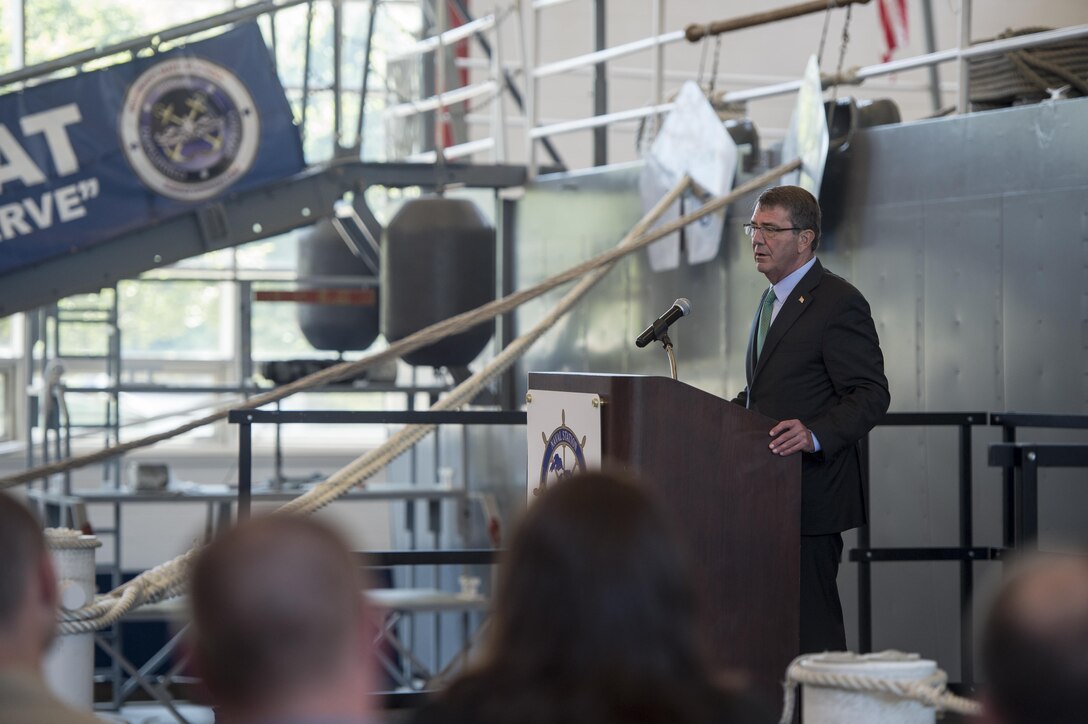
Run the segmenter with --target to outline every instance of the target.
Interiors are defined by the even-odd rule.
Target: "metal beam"
[[[602,116],[608,113],[608,90],[606,61],[602,60],[595,64],[593,73],[594,81],[593,99],[594,103],[594,116]],[[605,0],[594,0],[593,11],[594,48],[596,52],[604,51],[607,47],[606,18]],[[608,150],[608,128],[604,126],[597,126],[593,132],[593,166],[603,166],[607,164]]]
[[[527,178],[526,167],[516,165],[446,164],[444,170],[428,164],[405,162],[378,163],[361,163],[361,169],[368,185],[378,185],[390,187],[409,187],[414,186],[433,188],[442,185],[458,184],[478,188],[505,188],[525,185]]]
[[[932,0],[922,0],[925,37],[925,47],[926,53],[932,53],[936,51],[935,28]],[[937,65],[931,65],[928,69],[932,111],[937,112],[944,106],[941,96],[939,70]]]
[[[72,255],[67,255],[31,268],[18,270],[0,279],[0,316],[28,310],[73,294],[91,293],[149,270],[208,252],[262,239],[314,223],[316,219],[331,215],[334,203],[348,191],[365,187],[361,164],[337,164],[266,187],[241,193],[174,218],[115,238]]]
[[[235,195],[162,222],[109,240],[96,246],[0,277],[0,317],[32,309],[73,294],[90,293],[150,270],[205,253],[275,236],[333,215],[333,205],[348,191],[362,192],[369,185],[434,188],[452,184],[481,188],[504,188],[525,185],[528,176],[524,166],[507,165],[447,164],[442,168],[429,164],[397,163],[367,163],[349,160],[332,163],[318,170],[301,174],[285,181]]]

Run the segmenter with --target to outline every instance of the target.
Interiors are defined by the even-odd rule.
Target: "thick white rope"
[[[95,452],[36,467],[0,478],[0,490],[110,459],[135,449],[152,445],[225,418],[232,409],[248,409],[261,407],[299,392],[353,376],[372,366],[401,357],[410,352],[493,319],[568,282],[578,279],[595,270],[609,265],[709,214],[719,211],[743,195],[761,188],[800,167],[800,160],[794,160],[777,167],[748,182],[726,195],[712,199],[698,209],[642,235],[628,245],[620,245],[533,286],[432,325],[390,345],[384,350],[368,354],[356,361],[338,364],[251,398],[243,405],[233,404],[221,407],[207,415],[164,432],[104,448]]]
[[[453,409],[471,401],[490,378],[502,372],[569,309],[620,259],[704,216],[722,209],[743,196],[757,190],[800,167],[800,160],[794,160],[760,175],[723,196],[712,199],[695,211],[663,225],[651,232],[646,231],[691,183],[686,176],[635,226],[615,248],[522,292],[518,292],[467,313],[445,320],[401,341],[406,342],[427,332],[426,341],[409,346],[414,349],[498,315],[561,284],[579,277],[584,277],[531,331],[513,342],[482,369],[441,399],[430,409],[439,410]],[[66,614],[61,620],[60,633],[80,633],[108,626],[139,605],[168,599],[181,593],[186,583],[189,568],[199,549],[195,549],[144,573],[111,592],[99,597],[86,614],[82,610]],[[433,430],[435,425],[411,425],[402,429],[380,447],[358,458],[306,493],[280,507],[277,513],[306,514],[322,508],[386,466]],[[295,391],[300,383],[310,380],[310,385],[327,383],[330,371],[341,370],[335,377],[354,373],[364,363],[372,364],[384,359],[396,347],[399,355],[407,352],[396,345],[355,362],[333,367],[286,386]],[[269,393],[249,400],[251,408],[266,404]]]
[[[981,715],[981,706],[973,700],[957,696],[947,691],[947,675],[939,669],[932,675],[924,679],[916,680],[890,679],[867,675],[823,672],[805,668],[803,664],[809,661],[823,660],[828,654],[805,654],[794,659],[787,669],[784,687],[783,709],[779,724],[792,724],[796,702],[796,691],[799,684],[848,691],[890,694],[901,699],[919,702],[938,711],[950,711],[969,716]],[[836,655],[835,663],[860,663],[887,660],[903,660],[904,654],[889,651],[870,655]],[[898,655],[891,659],[888,655]]]
[[[517,338],[484,367],[431,407],[435,411],[456,409],[472,400],[490,379],[502,373],[576,304],[614,266],[615,262],[592,272],[574,287],[528,332]],[[383,446],[372,453],[361,457],[336,473],[324,484],[289,502],[280,508],[281,512],[300,513],[311,513],[323,507],[384,467],[434,429],[435,425],[412,425],[401,430]],[[619,243],[618,248],[627,247],[644,233],[690,185],[690,177],[685,176]]]
[[[77,550],[96,549],[102,546],[102,542],[97,537],[84,535],[79,531],[66,528],[46,528],[44,532],[47,548],[51,550]]]

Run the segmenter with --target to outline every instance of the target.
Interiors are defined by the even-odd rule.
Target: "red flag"
[[[897,48],[906,44],[909,37],[909,28],[907,0],[894,0],[896,13],[889,11],[888,0],[878,0],[878,12],[879,20],[885,41],[886,51],[882,56],[883,62],[888,62]]]

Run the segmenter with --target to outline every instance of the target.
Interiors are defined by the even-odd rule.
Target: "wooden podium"
[[[748,670],[758,693],[777,701],[786,667],[799,652],[799,574],[801,475],[801,455],[781,458],[767,449],[773,420],[688,385],[665,377],[552,373],[528,373],[528,389],[598,394],[601,398],[602,453],[606,466],[622,469],[654,486],[671,512],[692,560],[700,602],[706,615],[714,665]]]

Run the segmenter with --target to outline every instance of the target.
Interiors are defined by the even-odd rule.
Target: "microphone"
[[[641,333],[636,340],[636,346],[640,348],[660,339],[667,331],[670,326],[682,317],[691,313],[691,304],[687,298],[677,298],[670,309],[663,314]]]

